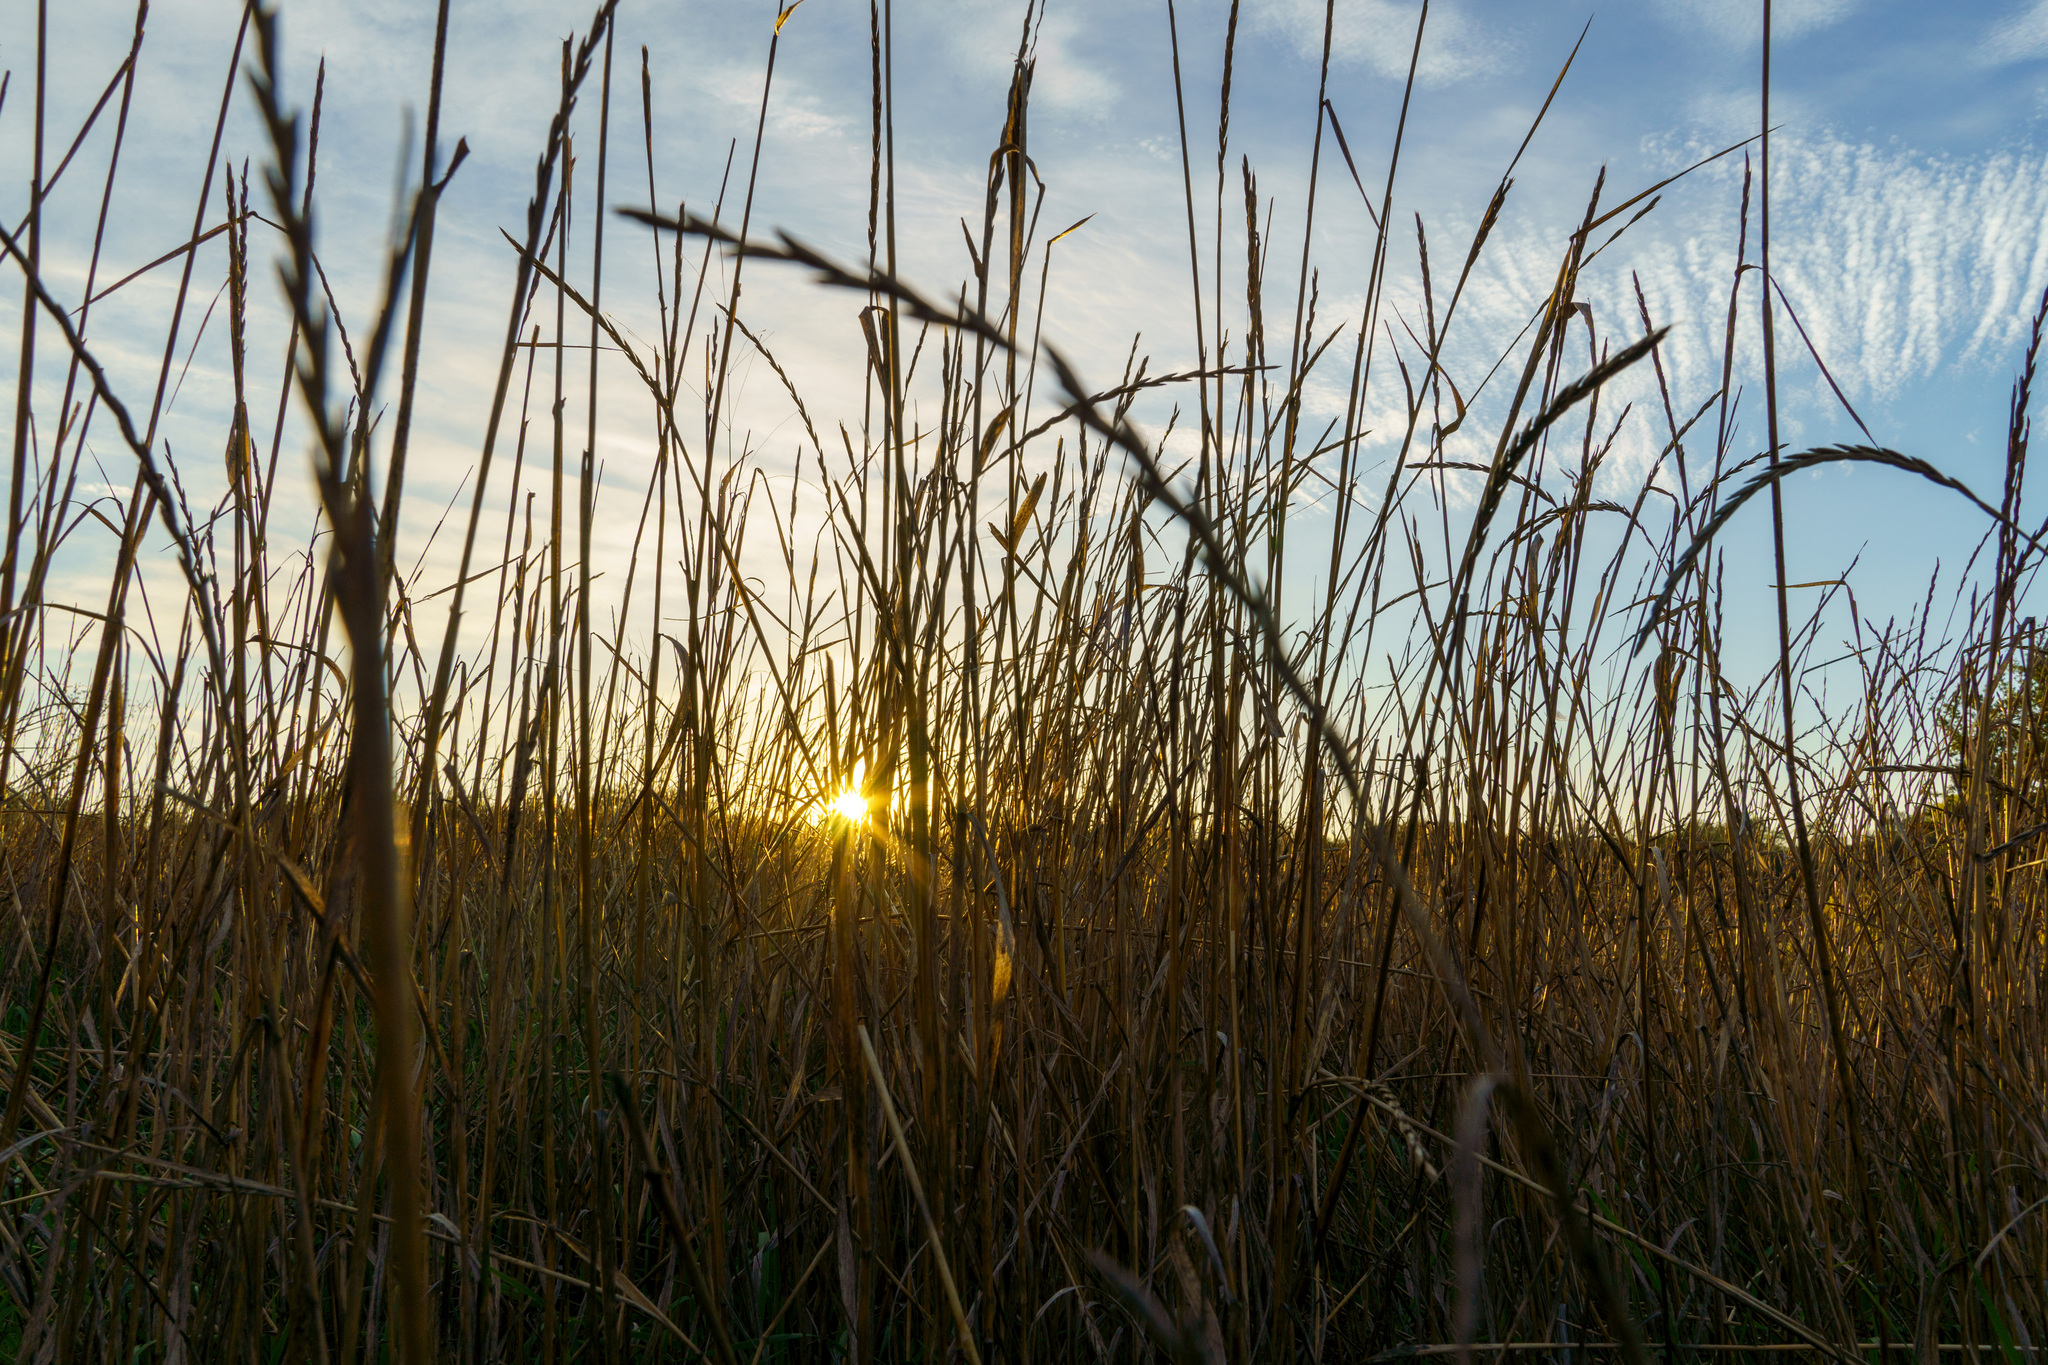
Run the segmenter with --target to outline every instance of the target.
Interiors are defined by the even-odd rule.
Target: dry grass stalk
[[[641,229],[608,221],[612,3],[562,53],[561,101],[537,167],[455,578],[435,584],[399,558],[411,418],[437,360],[422,343],[435,216],[464,149],[440,157],[443,6],[420,181],[381,256],[381,307],[353,337],[328,298],[313,220],[319,97],[305,139],[278,86],[275,16],[252,8],[254,98],[270,135],[267,206],[206,176],[163,356],[168,377],[206,241],[225,236],[233,402],[220,507],[196,516],[158,428],[166,400],[119,393],[95,358],[95,314],[51,285],[39,203],[3,245],[25,281],[10,543],[0,578],[0,847],[14,947],[0,976],[0,1354],[60,1360],[285,1354],[321,1359],[1372,1359],[1574,1353],[2034,1358],[2048,1307],[2048,1131],[2041,1125],[2048,655],[2023,606],[2042,543],[2020,523],[2038,314],[1995,499],[1877,442],[1749,460],[1732,417],[1736,309],[1776,306],[1738,269],[1718,388],[1674,393],[1649,307],[1619,336],[1572,306],[1599,239],[1664,187],[1614,202],[1598,180],[1499,404],[1481,412],[1448,338],[1510,192],[1504,173],[1447,293],[1418,222],[1419,334],[1387,326],[1402,123],[1383,172],[1317,100],[1377,232],[1363,311],[1333,326],[1306,252],[1290,303],[1266,290],[1271,236],[1249,162],[1229,163],[1230,14],[1210,221],[1172,11],[1194,317],[1192,368],[1090,377],[1040,342],[1054,263],[1030,135],[1032,64],[1019,50],[957,294],[920,293],[898,261],[891,7],[872,7],[873,151],[868,259],[849,265],[752,223],[777,46],[804,32],[787,10],[771,34],[753,150],[707,217],[661,199],[650,62],[640,76],[655,328],[649,342],[614,320]],[[1986,514],[1991,550],[1960,630],[1866,624],[1856,705],[1798,706],[1821,618],[1783,618],[1775,670],[1751,683],[1724,671],[1718,532],[1792,472],[1848,460],[1935,482]],[[795,263],[861,322],[869,402],[829,436],[741,302],[740,275]],[[593,587],[602,401],[650,420],[656,457],[610,624]],[[736,366],[751,350],[801,418],[801,482],[735,438]],[[289,544],[277,470],[291,401],[314,435],[318,537]],[[110,513],[79,498],[80,451],[111,416],[138,472]],[[270,374],[247,340],[262,259],[281,249],[289,347]],[[52,568],[105,517],[105,601],[55,602]],[[1386,479],[1362,450],[1367,403],[1394,385],[1405,420]],[[1628,421],[1664,454],[1634,486],[1604,468]],[[1186,446],[1133,418],[1193,385]],[[1334,372],[1345,416],[1316,432],[1302,395]],[[1606,388],[1626,371],[1658,401],[1619,417]],[[394,429],[373,421],[386,354],[399,357]],[[34,374],[64,365],[63,408],[38,414]],[[137,567],[159,537],[177,554],[169,589]],[[1453,435],[1485,421],[1491,463],[1463,461]],[[564,352],[582,344],[591,364],[577,415]],[[1465,464],[1484,476],[1466,513],[1445,490]],[[99,103],[127,115],[133,57]],[[1327,500],[1328,561],[1301,526]]]

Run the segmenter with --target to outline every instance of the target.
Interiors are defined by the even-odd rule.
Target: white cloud
[[[1366,67],[1386,77],[1405,78],[1413,53],[1418,7],[1398,0],[1337,0],[1331,53],[1335,63]],[[1495,74],[1507,68],[1513,55],[1512,43],[1449,4],[1434,4],[1417,63],[1417,80],[1423,84],[1440,85],[1474,77]],[[1319,60],[1327,12],[1323,0],[1255,0],[1253,14],[1257,24],[1285,35],[1305,57]]]
[[[1034,62],[1032,106],[1092,118],[1105,118],[1116,101],[1119,83],[1105,70],[1082,54],[1090,45],[1102,49],[1102,28],[1110,18],[1071,1],[1048,4],[1037,25],[1031,55]],[[910,32],[913,25],[943,32],[954,61],[992,84],[999,110],[1001,94],[1006,88],[1021,36],[1020,7],[1014,0],[958,0],[915,14],[898,13],[898,33]]]
[[[1988,31],[1978,47],[1979,59],[1987,65],[2000,65],[2048,57],[2048,0],[2034,0],[2033,4],[2024,10],[2011,14]]]
[[[1884,442],[1887,407],[1944,384],[2016,367],[2048,275],[2048,153],[2019,149],[1951,159],[1826,135],[1773,140],[1772,269],[1828,370]],[[1616,348],[1643,334],[1637,283],[1654,324],[1673,327],[1661,357],[1680,422],[1719,386],[1736,245],[1742,167],[1738,158],[1701,172],[1587,267],[1575,298],[1588,306],[1599,343]],[[1476,409],[1447,450],[1453,459],[1486,460],[1524,354],[1519,348],[1476,398],[1474,393],[1553,288],[1571,224],[1562,215],[1512,203],[1489,241],[1464,295],[1445,355],[1446,370]],[[1780,310],[1776,343],[1786,439],[1814,442],[1856,435],[1791,322]],[[1602,428],[1630,402],[1636,407],[1604,475],[1625,484],[1640,479],[1663,446],[1662,401],[1649,366],[1624,375],[1601,400]],[[1739,306],[1733,379],[1750,411],[1761,388],[1757,275],[1745,278]],[[1378,382],[1362,421],[1385,441],[1397,441],[1406,419],[1401,385]],[[1474,224],[1449,219],[1429,227],[1441,316],[1447,261],[1461,258]],[[1422,301],[1412,261],[1395,260],[1388,303],[1421,332]],[[1347,397],[1340,383],[1306,388],[1307,407],[1320,418],[1342,414]],[[1578,373],[1589,363],[1585,325],[1575,321],[1566,341],[1565,373]],[[1697,158],[1695,147],[1652,148],[1646,160],[1676,168]],[[1737,453],[1761,448],[1762,433],[1744,430]],[[1468,494],[1463,476],[1445,478],[1454,502]],[[1753,206],[1747,253],[1754,264],[1759,244]],[[1714,442],[1698,430],[1689,443],[1696,455]]]
[[[1992,363],[2022,343],[2027,323],[2048,278],[2048,157],[2033,151],[2004,151],[1966,160],[1924,156],[1907,150],[1826,138],[1783,142],[1775,149],[1774,192],[1790,212],[1774,214],[1774,272],[1839,379],[1872,397],[1888,397],[1913,380],[1931,378],[1953,363]]]
[[[1705,32],[1733,46],[1758,43],[1762,29],[1762,7],[1754,3],[1733,3],[1729,0],[1661,0],[1660,7],[1669,19],[1687,29]],[[1837,24],[1855,11],[1860,0],[1779,0],[1773,7],[1773,39],[1794,39]]]
[[[1116,94],[1116,83],[1107,75],[1082,59],[1077,49],[1088,36],[1085,24],[1072,8],[1050,11],[1039,28],[1032,92],[1034,101],[1043,100],[1064,111],[1105,115]]]
[[[768,105],[768,127],[771,134],[779,138],[802,139],[837,136],[848,131],[848,120],[827,110],[815,93],[779,80]],[[704,86],[733,111],[750,118],[759,111],[763,88],[760,71],[737,63],[701,77]]]

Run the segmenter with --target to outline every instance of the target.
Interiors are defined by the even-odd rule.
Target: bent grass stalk
[[[0,1350],[26,1360],[284,1353],[322,1359],[1331,1359],[1566,1351],[2035,1358],[2048,1315],[2048,1138],[2038,1122],[2048,895],[2048,654],[2023,607],[2043,545],[2021,516],[2036,332],[2015,396],[1999,497],[1870,439],[1752,462],[1736,423],[1734,307],[1709,390],[1682,391],[1649,303],[1619,332],[1572,306],[1613,231],[1671,203],[1596,181],[1525,335],[1473,339],[1466,296],[1508,205],[1512,159],[1451,277],[1416,220],[1413,299],[1396,271],[1394,176],[1415,157],[1407,109],[1383,153],[1315,94],[1376,236],[1359,314],[1332,321],[1325,262],[1272,255],[1311,221],[1281,221],[1227,136],[1236,11],[1224,43],[1215,223],[1195,213],[1196,51],[1171,12],[1194,344],[1090,376],[1042,341],[1060,305],[1052,244],[1038,217],[1051,177],[1030,146],[1031,26],[1020,39],[957,289],[925,293],[899,241],[892,6],[872,6],[871,240],[856,265],[756,224],[779,44],[808,42],[804,13],[782,10],[770,39],[737,230],[657,199],[656,65],[641,63],[648,206],[608,224],[612,2],[569,44],[523,232],[509,235],[507,320],[450,577],[431,567],[414,414],[447,378],[425,335],[431,245],[463,149],[435,145],[462,25],[437,28],[422,178],[375,255],[378,311],[347,333],[313,232],[315,145],[283,103],[275,14],[250,9],[271,203],[205,176],[153,401],[133,403],[99,362],[98,249],[78,300],[53,278],[41,196],[2,246],[24,280],[23,376],[63,363],[83,402],[22,383],[0,688],[0,851],[12,948],[0,973]],[[1808,706],[1836,591],[1785,626],[1768,678],[1729,675],[1720,538],[1757,496],[1828,462],[1887,466],[1967,496],[1995,536],[1946,626],[1934,594],[1902,625],[1858,620],[1854,699]],[[740,295],[741,269],[807,269],[867,388],[857,411],[825,412]],[[171,359],[195,346],[184,304],[226,237],[229,326],[206,334],[236,385],[220,472],[162,441]],[[653,437],[627,570],[602,575],[608,432],[617,412]],[[312,497],[258,456],[245,392],[275,381],[314,446]],[[92,424],[112,418],[136,471],[89,505],[77,479]],[[779,452],[744,436],[760,403],[797,415]],[[1694,226],[1749,251],[1748,173],[1738,215]],[[1309,419],[1312,379],[1346,389],[1328,431]],[[393,431],[374,420],[387,355],[401,385]],[[1516,386],[1481,403],[1475,344]],[[288,338],[276,372],[250,339],[265,316]],[[1646,475],[1609,459],[1648,420]],[[529,422],[548,423],[549,483],[528,463]],[[281,296],[251,263],[283,253]],[[90,604],[57,600],[87,564]],[[582,393],[564,351],[589,346]]]

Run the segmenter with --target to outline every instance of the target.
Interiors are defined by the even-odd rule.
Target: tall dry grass
[[[1795,706],[1816,638],[1780,605],[1777,667],[1761,680],[1725,673],[1716,532],[1732,515],[1771,516],[1783,584],[1782,476],[1832,460],[1941,472],[1875,446],[1761,454],[1734,446],[1735,317],[1767,306],[1768,179],[1746,180],[1720,388],[1673,392],[1648,308],[1615,336],[1572,307],[1590,253],[1650,200],[1596,187],[1525,343],[1500,338],[1512,389],[1475,508],[1454,513],[1438,491],[1465,400],[1439,362],[1510,182],[1396,341],[1386,299],[1400,143],[1379,170],[1316,135],[1323,186],[1379,183],[1372,283],[1361,317],[1315,317],[1316,277],[1272,281],[1251,169],[1228,164],[1228,50],[1212,205],[1204,133],[1183,132],[1196,369],[1089,384],[1037,340],[1045,294],[1026,55],[1009,86],[963,292],[925,297],[897,272],[891,11],[874,10],[874,209],[867,261],[843,266],[751,222],[760,151],[711,215],[588,211],[662,196],[644,61],[638,131],[605,7],[564,57],[561,105],[540,155],[454,577],[427,583],[396,560],[412,414],[435,367],[421,340],[438,200],[463,155],[438,148],[445,0],[421,166],[389,254],[384,306],[346,337],[327,303],[312,229],[318,126],[279,89],[274,17],[249,10],[235,59],[269,134],[268,172],[202,186],[192,237],[224,222],[234,395],[221,508],[196,515],[157,428],[182,330],[173,321],[155,397],[115,391],[94,359],[94,317],[44,278],[40,188],[58,139],[37,114],[32,206],[5,246],[24,286],[8,552],[0,578],[0,855],[10,907],[0,1046],[10,1088],[0,1131],[0,1349],[19,1360],[1148,1359],[1590,1358],[1795,1353],[1849,1360],[2031,1357],[2048,1322],[2048,1155],[2042,1067],[2048,663],[2021,600],[2041,547],[2021,525],[2030,350],[1966,632],[1943,642],[1918,625],[1866,637],[1854,705]],[[794,262],[864,324],[869,406],[826,435],[739,307],[742,277]],[[598,395],[650,417],[658,454],[612,620],[591,610]],[[727,428],[733,367],[753,355],[790,391],[829,528],[811,545]],[[1652,374],[1661,471],[1637,487],[1600,473],[1620,426],[1603,384]],[[321,528],[309,544],[270,534],[288,404],[312,431]],[[107,540],[104,601],[56,601],[51,564],[88,511]],[[88,510],[76,484],[88,430],[133,453],[133,489]],[[293,332],[279,368],[244,341],[276,256]],[[1194,458],[1180,471],[1130,411],[1171,382]],[[1392,385],[1408,417],[1391,465],[1362,457],[1359,413]],[[185,590],[138,611],[139,553],[172,546]],[[615,328],[603,301],[652,286],[662,325],[651,343]],[[1300,397],[1311,372],[1350,393],[1344,422],[1312,430]],[[563,401],[574,347],[590,347],[585,411]],[[208,287],[185,252],[177,316]],[[37,414],[30,397],[61,371],[63,406]],[[595,238],[588,278],[570,278],[575,235]],[[1241,196],[1248,260],[1225,263]],[[125,130],[134,64],[108,90]],[[855,781],[865,815],[821,813]],[[64,77],[40,60],[17,101]],[[654,277],[626,272],[654,229]]]

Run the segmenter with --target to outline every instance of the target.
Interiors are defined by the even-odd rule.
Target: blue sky
[[[1787,296],[1876,438],[1995,492],[2007,396],[2033,306],[2048,281],[2047,0],[1933,6],[1872,0],[1786,0],[1776,6],[1774,263]],[[1549,1],[1441,0],[1433,7],[1395,200],[1394,305],[1415,307],[1413,215],[1426,220],[1439,273],[1449,273],[1558,67],[1590,19],[1584,49],[1527,156],[1448,356],[1468,387],[1528,320],[1602,165],[1610,204],[1756,128],[1760,4],[1657,0],[1593,9]],[[1094,214],[1053,256],[1046,334],[1107,383],[1139,332],[1155,372],[1192,363],[1185,223],[1165,3],[1050,0],[1037,37],[1032,151],[1047,186],[1043,235]],[[425,554],[427,584],[446,582],[451,544],[426,537],[475,464],[513,268],[498,228],[518,232],[555,90],[561,40],[589,23],[587,4],[458,1],[453,7],[443,145],[465,137],[473,151],[443,206],[404,558]],[[347,319],[365,325],[404,132],[423,112],[434,17],[430,0],[285,4],[289,99],[310,103],[316,60],[329,63],[319,208],[323,255]],[[942,293],[967,270],[958,219],[976,220],[1023,8],[1020,0],[897,0],[896,147],[904,275]],[[658,197],[708,211],[731,146],[750,151],[773,4],[626,2],[619,11],[611,204],[647,202],[637,82],[642,44],[650,52]],[[846,0],[807,0],[783,29],[755,212],[756,227],[784,227],[846,260],[863,255],[868,171],[868,7]],[[181,242],[191,223],[239,7],[228,0],[157,0],[150,21],[102,282]],[[1741,167],[1731,159],[1684,181],[1590,273],[1581,296],[1616,344],[1639,335],[1633,282],[1673,333],[1667,357],[1681,409],[1712,391],[1733,256]],[[1921,601],[1933,565],[1959,566],[1984,528],[1962,502],[1889,472],[1830,469],[1791,486],[1793,579],[1830,578],[1861,554],[1852,582],[1864,618],[1901,616]],[[1276,226],[1268,277],[1288,300],[1298,262],[1323,8],[1319,0],[1244,0],[1236,59],[1226,219],[1240,216],[1239,158],[1249,159]],[[776,350],[826,428],[861,409],[856,299],[821,294],[794,271],[751,270],[742,313]],[[1381,186],[1417,11],[1407,0],[1340,0],[1330,93],[1371,194]],[[99,0],[52,6],[50,140],[61,150],[127,48],[134,8]],[[652,450],[648,420],[617,365],[604,375],[602,558],[623,559]],[[197,344],[166,431],[198,501],[215,492],[228,376],[218,321]],[[1186,0],[1177,10],[1198,201],[1213,213],[1216,110],[1226,4]],[[176,277],[165,269],[101,304],[91,336],[121,385],[147,395]],[[1371,237],[1356,188],[1327,161],[1314,246],[1326,320],[1357,311]],[[27,206],[34,7],[18,3],[0,15],[0,61],[14,76],[0,120],[0,169],[14,221]],[[112,119],[91,136],[48,208],[49,275],[64,290],[80,288]],[[1787,440],[1802,446],[1860,438],[1782,323]],[[654,334],[647,235],[615,219],[607,225],[607,304],[633,335]],[[742,376],[735,430],[769,469],[789,469],[797,428],[778,384],[759,366]],[[1748,517],[1730,535],[1731,637],[1760,640],[1769,571],[1760,519]],[[0,286],[0,398],[11,412],[19,287]],[[596,83],[578,113],[584,160],[578,241],[588,250]],[[1751,291],[1738,347],[1746,418],[1760,414]],[[1640,481],[1656,439],[1641,423],[1602,477]],[[239,92],[225,147],[236,166],[265,150]],[[257,354],[282,352],[283,328],[272,303],[255,328]],[[1225,285],[1241,280],[1241,229],[1225,224]],[[105,432],[93,445],[123,489],[131,468]],[[1312,415],[1342,405],[1336,381],[1308,389]],[[224,261],[217,240],[200,259],[207,298]],[[1470,499],[1469,479],[1448,475],[1443,496]],[[82,594],[95,566],[83,550],[73,574]],[[1394,400],[1383,393],[1370,424],[1385,430]],[[1744,455],[1764,443],[1754,419],[1743,427]],[[1139,413],[1162,423],[1165,398]]]

